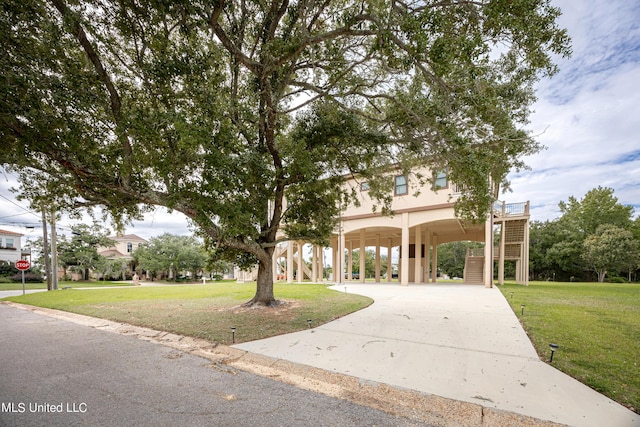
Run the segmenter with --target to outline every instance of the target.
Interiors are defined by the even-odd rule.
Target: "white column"
[[[353,275],[353,259],[352,261],[353,253],[353,241],[349,241],[348,247],[347,262],[347,276],[349,281],[353,281],[352,273]]]
[[[399,272],[401,285],[406,286],[408,285],[409,271],[409,226],[408,224],[409,220],[409,216],[407,212],[402,213],[402,229],[401,236],[402,234],[401,249],[401,267]]]
[[[344,259],[345,241],[345,237],[343,232],[340,237],[338,248],[339,250],[337,255],[338,259],[338,263],[339,269],[334,273],[334,277],[338,278],[333,280],[337,281],[335,282],[340,284],[344,283]]]
[[[498,283],[502,286],[504,283],[504,264],[505,258],[504,260],[505,254],[505,239],[506,221],[502,220],[500,228],[500,245],[499,254],[498,277]]]
[[[392,281],[392,239],[388,239],[388,247],[387,245],[388,250],[387,269],[387,281],[390,282]]]
[[[304,274],[303,265],[304,267],[303,254],[303,242],[299,241],[296,242],[297,246],[298,261],[297,264],[297,279],[298,283],[302,283],[303,282]]]
[[[417,224],[415,232],[415,236],[416,236],[414,241],[415,245],[415,273],[414,275],[416,284],[421,284],[423,280],[422,279],[422,226]]]
[[[375,267],[375,282],[378,283],[382,280],[380,280],[381,264],[380,235],[376,235],[376,253],[375,258],[376,256]]]
[[[273,282],[277,282],[278,270],[278,258],[280,253],[279,246],[276,246],[272,255],[272,278]]]
[[[486,288],[491,288],[493,284],[493,239],[492,214],[491,212],[485,224],[485,237],[484,260],[484,272],[483,283]]]
[[[366,258],[365,249],[366,230],[361,228],[360,233],[360,240],[359,271],[359,281],[364,284],[365,280],[365,268],[366,262],[365,264]]]
[[[432,281],[434,284],[437,280],[437,242],[438,240],[436,235],[432,235],[432,244],[433,248],[432,251],[431,272]]]
[[[428,284],[430,280],[430,276],[431,244],[431,231],[427,229],[425,232],[425,279]]]
[[[524,273],[524,285],[527,286],[529,285],[529,254],[530,250],[529,243],[530,236],[529,223],[529,219],[527,219],[525,225],[525,230],[524,249],[525,255],[523,260],[524,268],[523,267]]]
[[[312,246],[312,252],[311,265],[312,263],[311,272],[311,281],[313,282],[317,282],[317,271],[318,273],[317,264],[317,247],[314,243]]]
[[[287,244],[287,271],[286,273],[287,283],[293,283],[293,271],[294,267],[293,258],[294,242],[292,241],[288,241]]]

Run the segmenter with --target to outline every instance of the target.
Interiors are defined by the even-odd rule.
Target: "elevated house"
[[[510,204],[496,202],[489,217],[482,223],[473,224],[457,218],[454,212],[454,202],[460,195],[459,187],[449,181],[445,171],[425,171],[421,174],[432,173],[433,183],[431,188],[415,188],[412,176],[393,174],[388,175],[394,184],[392,208],[394,215],[384,216],[372,210],[374,203],[369,196],[367,183],[348,178],[344,184],[358,189],[360,206],[352,204],[343,209],[338,225],[331,238],[333,277],[333,282],[340,283],[347,281],[365,282],[364,274],[355,275],[352,270],[352,255],[355,250],[365,253],[365,248],[376,250],[375,282],[389,282],[390,278],[381,276],[381,248],[385,248],[390,255],[395,248],[399,255],[397,270],[397,280],[403,285],[437,282],[438,260],[438,245],[449,242],[462,241],[484,242],[484,248],[466,253],[463,283],[493,286],[494,261],[498,263],[498,281],[503,283],[505,261],[516,261],[516,281],[528,284],[529,202]],[[302,249],[305,243],[291,241],[278,247],[274,254],[274,280],[301,281],[307,278],[313,281],[322,280],[323,257],[322,248],[314,246],[311,252],[311,268],[304,264],[302,257]],[[365,272],[365,257],[361,256],[359,272]],[[392,256],[388,256],[386,270],[391,271]],[[494,230],[499,232],[499,241],[494,243]]]

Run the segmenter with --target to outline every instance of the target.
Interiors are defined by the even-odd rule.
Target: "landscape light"
[[[550,364],[553,360],[554,353],[559,347],[558,345],[554,343],[550,343],[549,345],[550,347],[551,353],[550,362],[549,360]]]
[[[522,315],[524,314],[525,304],[522,304],[521,307],[521,315]]]
[[[307,319],[307,321],[309,329],[311,329],[311,324],[312,320],[311,319]]]
[[[235,344],[235,337],[236,327],[231,327],[232,337],[232,343]]]
[[[512,292],[510,293],[511,299],[512,301],[514,293],[515,292]]]

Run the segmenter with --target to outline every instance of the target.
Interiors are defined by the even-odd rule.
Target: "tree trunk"
[[[278,301],[274,298],[273,285],[272,262],[273,262],[271,257],[272,251],[267,251],[269,256],[266,257],[259,263],[256,290],[256,294],[251,300],[246,303],[247,306],[255,305],[266,306],[273,306],[278,304]]]
[[[603,271],[598,272],[598,281],[601,283],[603,283],[606,275],[607,270],[603,270]]]

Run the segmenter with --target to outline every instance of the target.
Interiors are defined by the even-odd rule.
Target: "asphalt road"
[[[0,426],[279,426],[400,426],[421,424],[349,402],[304,390],[266,378],[212,364],[208,360],[145,341],[47,317],[0,304]]]

